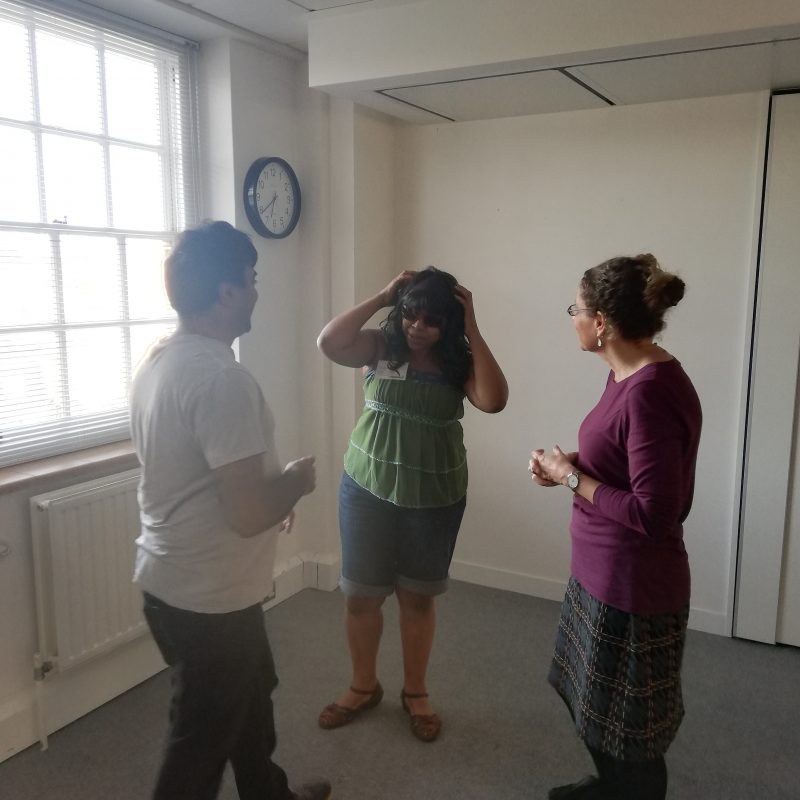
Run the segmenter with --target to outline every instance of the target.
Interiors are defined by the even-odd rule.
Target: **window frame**
[[[139,326],[176,324],[176,315],[131,318],[128,288],[128,241],[155,240],[168,248],[180,231],[198,221],[200,203],[198,113],[197,108],[197,44],[72,0],[66,3],[33,0],[0,0],[0,18],[24,23],[27,29],[28,57],[31,62],[32,120],[0,118],[0,124],[34,133],[40,221],[0,219],[0,232],[35,233],[47,237],[50,247],[50,265],[55,295],[55,321],[17,325],[0,325],[0,343],[7,334],[52,332],[58,341],[58,360],[66,360],[68,332],[82,329],[115,327],[121,330],[124,392],[126,398],[132,374],[131,334]],[[38,99],[35,40],[36,29],[64,35],[95,46],[101,108],[101,129],[99,133],[63,129],[42,123]],[[105,175],[106,226],[65,224],[47,221],[42,137],[49,134],[92,141],[101,145]],[[0,430],[0,468],[122,440],[129,438],[127,401],[122,405],[93,413],[59,417],[38,423]],[[113,240],[117,250],[118,288],[109,299],[118,304],[115,315],[101,321],[66,321],[61,246],[66,236],[104,237]],[[152,144],[110,136],[105,77],[105,55],[108,51],[145,58],[156,66],[159,141]],[[161,168],[164,229],[155,230],[114,226],[112,199],[111,149],[116,145],[140,148],[159,153]],[[60,385],[69,392],[70,382],[63,362]]]

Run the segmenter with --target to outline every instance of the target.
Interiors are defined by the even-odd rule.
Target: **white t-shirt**
[[[262,601],[271,589],[276,545],[276,529],[245,539],[225,523],[212,469],[263,453],[266,476],[277,475],[281,470],[274,444],[274,420],[253,374],[236,362],[232,349],[223,342],[203,336],[177,333],[156,344],[139,365],[133,381],[130,401],[132,438],[143,470],[138,495],[141,521],[134,580],[141,588],[176,608],[205,613],[221,613],[239,610]]]

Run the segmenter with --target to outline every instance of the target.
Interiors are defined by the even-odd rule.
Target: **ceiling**
[[[308,49],[307,22],[310,14],[337,8],[376,7],[406,4],[412,0],[157,0],[86,0],[91,4],[200,41],[237,28],[242,32],[249,32],[305,53]]]
[[[402,87],[390,87],[379,90],[382,95],[409,106],[403,116],[414,122],[463,121],[554,112],[765,90],[800,87],[800,38],[591,63],[501,75]]]
[[[703,96],[800,87],[800,38],[781,38],[645,56],[579,63],[495,75],[488,66],[485,74],[463,79],[414,83],[410,85],[385,85],[374,89],[354,91],[352,99],[408,122],[420,124],[475,120],[593,108]],[[290,57],[303,58],[308,49],[307,22],[317,12],[346,14],[348,10],[406,5],[413,0],[191,0],[90,0],[93,4],[200,41],[225,33],[272,43]]]

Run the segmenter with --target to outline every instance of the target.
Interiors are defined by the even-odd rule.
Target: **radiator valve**
[[[41,655],[37,653],[34,657],[34,681],[43,681],[48,673],[52,671],[55,667],[54,661],[48,660],[42,660]]]

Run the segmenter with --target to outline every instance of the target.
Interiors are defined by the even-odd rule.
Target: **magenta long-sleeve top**
[[[611,372],[603,396],[580,426],[578,469],[600,481],[592,504],[577,494],[574,499],[571,527],[572,545],[571,572],[592,595],[607,604],[627,612],[643,615],[677,612],[688,605],[690,594],[690,572],[683,536],[683,523],[691,509],[702,417],[700,403],[694,387],[677,360],[649,364],[617,383]]]

